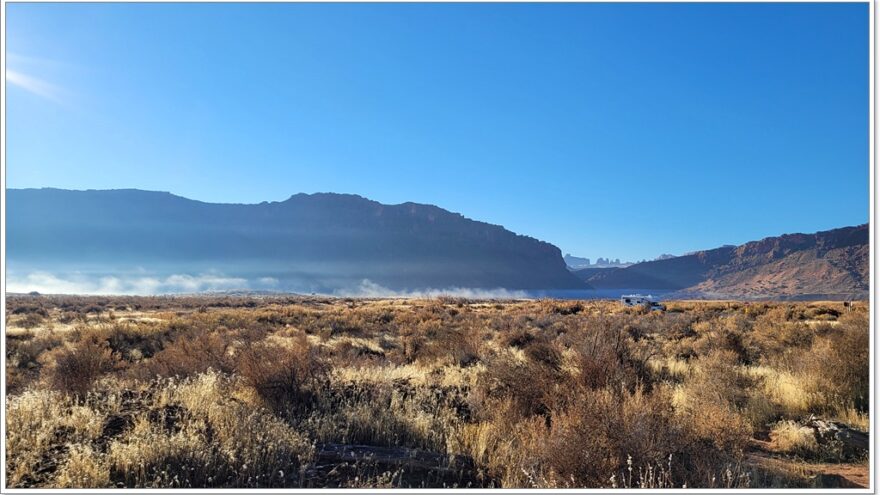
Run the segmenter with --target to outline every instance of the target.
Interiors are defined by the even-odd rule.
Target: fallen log
[[[811,416],[805,425],[813,429],[817,440],[820,444],[835,441],[840,442],[843,446],[846,453],[851,454],[860,454],[868,451],[870,443],[868,434],[851,428],[845,424],[837,422],[824,420]]]

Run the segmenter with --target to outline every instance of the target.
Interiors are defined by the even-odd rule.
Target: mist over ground
[[[383,298],[403,297],[420,298],[447,296],[460,297],[471,299],[523,299],[531,297],[527,291],[498,288],[474,288],[456,287],[397,290],[385,287],[368,279],[354,280],[338,279],[319,281],[313,278],[309,280],[280,279],[268,276],[248,276],[230,275],[218,270],[208,270],[196,273],[154,273],[141,268],[119,272],[108,272],[76,271],[60,272],[41,270],[21,272],[10,271],[7,276],[7,291],[13,293],[27,293],[35,291],[42,294],[119,295],[166,295],[238,291],[301,293],[346,297]]]

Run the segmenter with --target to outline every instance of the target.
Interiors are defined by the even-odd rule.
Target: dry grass
[[[774,425],[770,433],[770,437],[773,443],[775,450],[786,453],[799,454],[808,456],[815,453],[820,449],[813,430],[808,427],[800,425],[790,420],[784,420]]]
[[[834,452],[812,444],[798,422],[812,414],[868,430],[868,316],[865,304],[846,312],[841,303],[670,302],[668,313],[645,313],[602,301],[355,300],[314,298],[139,298],[13,297],[7,303],[7,458],[9,487],[376,487],[475,486],[496,487],[681,487],[812,486],[806,476],[774,477],[747,462],[752,438],[768,432],[778,455],[834,461]],[[371,457],[345,462],[328,454],[338,445],[356,445],[377,449],[410,449],[398,459]]]

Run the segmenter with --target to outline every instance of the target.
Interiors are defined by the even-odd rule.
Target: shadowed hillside
[[[315,290],[336,289],[366,280],[389,288],[402,289],[458,287],[524,289],[574,289],[587,287],[567,270],[559,249],[548,243],[512,233],[502,227],[465,218],[435,206],[410,203],[386,205],[350,194],[296,194],[285,201],[254,204],[210,204],[163,193],[137,190],[75,191],[52,189],[8,190],[8,253],[11,266],[78,269],[83,266],[143,266],[155,270],[220,270],[227,274],[245,277],[269,276]]]
[[[868,224],[809,234],[794,234],[772,237],[735,247],[726,247],[693,253],[689,255],[642,263],[621,269],[606,270],[599,272],[574,272],[596,288],[621,288],[632,287],[679,290],[683,295],[729,297],[865,297],[869,288],[869,259]]]

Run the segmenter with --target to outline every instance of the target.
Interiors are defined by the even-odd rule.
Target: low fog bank
[[[204,273],[196,275],[182,274],[173,274],[165,276],[147,275],[99,275],[79,273],[59,274],[41,271],[24,274],[7,274],[7,292],[28,292],[35,291],[45,294],[119,295],[154,295],[232,290],[253,290],[254,283],[244,278],[227,276],[217,273]],[[265,285],[277,284],[277,280],[266,280]]]
[[[421,298],[447,296],[474,299],[526,299],[531,297],[526,291],[497,288],[492,289],[459,287],[411,289],[390,289],[368,279],[354,280],[291,280],[265,276],[232,276],[216,270],[209,270],[195,274],[181,273],[164,274],[150,273],[140,267],[126,272],[100,273],[78,271],[66,272],[56,272],[39,270],[23,272],[7,272],[6,289],[8,293],[27,293],[35,291],[44,294],[93,295],[165,295],[228,292],[265,292],[315,294],[340,297],[379,298]]]
[[[509,290],[501,288],[487,289],[457,287],[453,288],[437,289],[431,288],[416,290],[393,290],[367,280],[362,280],[358,286],[336,290],[332,295],[347,297],[382,298],[428,298],[445,296],[460,297],[470,299],[527,299],[531,297],[526,291],[516,290]]]

